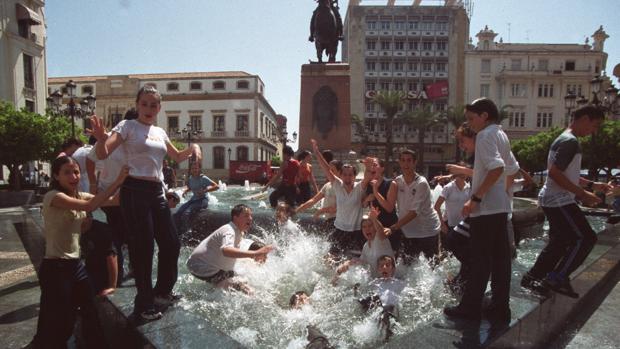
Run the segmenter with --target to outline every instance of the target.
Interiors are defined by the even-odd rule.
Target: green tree
[[[379,104],[386,116],[385,135],[386,138],[384,158],[387,164],[386,173],[391,176],[392,165],[390,160],[393,150],[393,128],[394,120],[398,112],[402,108],[403,102],[403,95],[402,91],[378,91],[376,95],[372,98],[373,102]]]
[[[551,130],[539,133],[525,139],[516,140],[511,144],[512,151],[518,161],[520,166],[530,172],[539,172],[547,169],[547,160],[548,152],[552,142],[562,133],[563,129],[557,128],[552,128]]]
[[[427,130],[431,127],[441,122],[440,113],[432,110],[432,103],[420,102],[415,110],[406,113],[402,116],[404,123],[411,125],[417,130],[418,141],[417,150],[418,148],[417,155],[418,155],[417,164],[417,169],[424,169],[424,155],[425,135]]]
[[[10,189],[15,190],[21,190],[20,167],[29,161],[41,160],[48,161],[53,159],[58,150],[59,145],[71,135],[71,123],[65,118],[54,116],[45,116],[22,109],[18,110],[10,103],[0,101],[0,162],[8,167],[10,172]]]
[[[466,121],[465,114],[464,116],[465,110],[465,105],[455,105],[457,106],[452,106],[448,108],[444,116],[444,120],[448,125],[452,125],[455,131]],[[460,149],[457,141],[455,139],[455,160],[457,163],[461,161],[462,153]]]
[[[171,143],[180,151],[185,149],[187,144],[183,142],[176,139],[171,139]],[[166,159],[170,167],[177,169],[179,168],[179,164],[167,155],[166,155],[165,159]]]
[[[620,121],[609,121],[604,122],[596,134],[586,137],[582,141],[582,152],[583,156],[582,167],[587,168],[590,175],[597,179],[600,170],[604,170],[607,174],[607,178],[610,178],[612,169],[617,168],[620,164]]]

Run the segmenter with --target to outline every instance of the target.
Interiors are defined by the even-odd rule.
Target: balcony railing
[[[238,130],[236,131],[235,132],[235,137],[249,137],[249,130]]]
[[[211,133],[211,137],[218,137],[223,138],[221,137],[226,137],[226,131],[212,131]]]

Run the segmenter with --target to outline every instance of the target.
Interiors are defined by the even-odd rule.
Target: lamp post
[[[233,149],[229,148],[227,150],[229,162],[229,167],[230,169],[231,154],[232,150]]]
[[[194,129],[194,125],[190,120],[183,129],[176,132],[183,138],[186,138],[188,148],[190,147],[191,143],[192,137],[194,137],[198,138],[203,132],[200,128]]]
[[[62,103],[63,95],[60,91],[56,90],[46,99],[48,106],[48,108],[59,114],[63,114],[71,118],[72,128],[72,138],[75,138],[75,117],[77,116],[83,118],[93,114],[96,106],[96,97],[92,93],[85,97],[79,102],[79,107],[76,103],[75,93],[76,85],[73,80],[69,80],[65,85],[69,99],[66,107],[62,110]]]
[[[567,114],[565,118],[565,127],[569,125],[571,118],[573,109],[575,108],[576,101],[577,97],[574,93],[570,92],[564,97],[565,103],[565,107],[567,110]]]

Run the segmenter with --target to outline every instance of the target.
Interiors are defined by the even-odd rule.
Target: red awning
[[[21,4],[17,3],[16,6],[16,15],[18,20],[27,20],[32,25],[38,25],[42,23],[42,22],[39,16],[36,12]]]

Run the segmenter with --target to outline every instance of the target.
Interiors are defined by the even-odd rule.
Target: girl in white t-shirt
[[[124,151],[129,169],[129,176],[124,182],[120,190],[122,212],[128,229],[127,239],[130,259],[133,268],[137,291],[135,299],[134,312],[146,320],[160,319],[163,314],[155,309],[155,302],[168,306],[181,297],[171,293],[178,276],[177,262],[180,249],[180,243],[172,221],[170,210],[165,198],[163,179],[163,161],[166,154],[178,163],[194,155],[201,162],[200,148],[195,144],[182,151],[177,150],[162,128],[155,126],[156,119],[161,107],[161,95],[154,87],[146,85],[140,89],[136,99],[138,116],[137,120],[123,120],[112,130],[112,134],[108,137],[102,122],[98,117],[94,116],[92,122],[93,134],[97,139],[96,152],[98,159],[105,159],[117,148]],[[151,278],[154,247],[154,239],[158,245],[158,278],[154,289]]]

